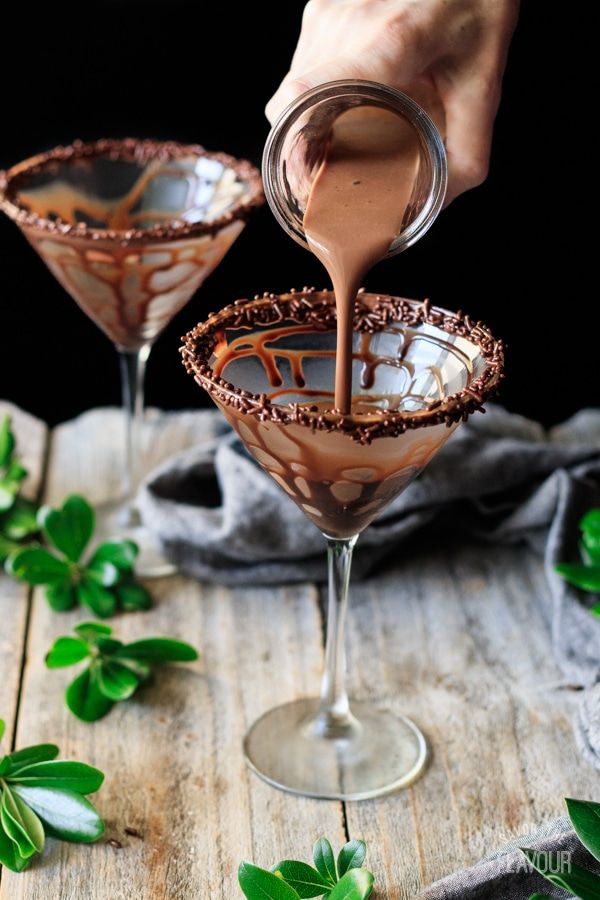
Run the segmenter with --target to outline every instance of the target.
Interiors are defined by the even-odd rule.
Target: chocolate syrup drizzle
[[[246,220],[253,210],[264,202],[260,175],[254,166],[246,160],[238,160],[226,154],[208,152],[201,145],[144,139],[127,138],[123,139],[103,139],[88,143],[77,141],[67,146],[60,146],[19,163],[6,172],[0,172],[0,207],[19,225],[37,229],[50,235],[75,235],[83,239],[120,241],[124,243],[173,240],[190,236],[213,235],[237,219]],[[77,160],[93,159],[98,157],[132,162],[142,167],[155,161],[164,163],[191,157],[212,159],[235,171],[238,180],[245,183],[246,189],[240,201],[218,218],[210,221],[190,222],[171,216],[167,222],[159,222],[148,227],[106,228],[94,227],[84,223],[51,218],[26,208],[19,202],[19,193],[30,178],[45,172],[53,173],[59,164]]]
[[[280,370],[279,359],[288,361],[295,388],[294,394],[308,398],[335,398],[334,390],[318,390],[306,388],[303,366],[305,359],[324,358],[336,359],[336,349],[290,349],[280,345],[287,337],[314,332],[314,325],[291,325],[261,333],[256,332],[249,336],[243,335],[215,348],[216,358],[213,362],[213,370],[216,376],[221,377],[232,362],[253,356],[262,364],[266,377],[273,388],[281,387],[284,381]],[[400,343],[396,356],[379,355],[371,352],[371,343],[375,332],[362,332],[359,349],[352,352],[352,359],[361,363],[360,386],[366,391],[373,387],[378,366],[388,366],[405,371],[410,380],[407,388],[396,394],[377,395],[371,392],[367,394],[353,394],[353,408],[360,404],[372,406],[384,401],[387,409],[398,409],[410,399],[426,404],[433,402],[443,391],[443,379],[439,367],[433,365],[421,368],[419,375],[426,370],[432,376],[437,388],[436,397],[424,397],[415,387],[415,365],[406,357],[415,340],[423,340],[445,350],[459,359],[470,377],[474,369],[470,357],[455,345],[436,336],[421,333],[417,330],[406,328],[397,335]],[[269,392],[268,399],[273,401],[290,393],[290,388]]]
[[[70,147],[60,147],[16,165],[0,178],[0,206],[18,225],[60,283],[82,308],[120,349],[135,350],[153,341],[223,258],[243,228],[249,213],[263,201],[259,172],[249,163],[220,153],[207,153],[202,147],[171,142],[127,140],[102,140],[89,144],[77,142]],[[100,158],[136,163],[134,184],[117,201],[96,198],[60,178],[64,166]],[[179,211],[138,210],[139,201],[154,179],[167,176],[183,183],[185,199]],[[189,166],[175,165],[176,161],[195,161],[206,158],[220,162],[222,171],[208,200],[202,191],[206,178]],[[190,222],[183,219],[190,211],[210,215],[212,207],[213,219]],[[35,175],[58,176],[39,188],[35,183]],[[76,220],[80,214],[103,227],[95,227]],[[149,227],[141,227],[146,220],[155,221]]]
[[[218,402],[243,414],[282,424],[296,423],[318,431],[339,431],[364,445],[379,437],[394,437],[410,429],[443,423],[449,426],[468,417],[475,410],[483,411],[482,403],[497,387],[503,375],[504,345],[495,339],[485,325],[459,313],[455,314],[431,305],[429,301],[419,302],[400,298],[359,293],[354,314],[354,330],[362,334],[360,349],[353,355],[362,362],[362,387],[367,389],[372,383],[378,365],[396,365],[411,370],[406,354],[415,334],[409,330],[427,322],[450,335],[459,335],[476,345],[486,364],[483,372],[460,391],[442,399],[425,400],[425,408],[414,412],[403,409],[383,409],[372,405],[375,399],[372,395],[364,399],[369,405],[368,411],[356,410],[348,416],[309,402],[315,393],[304,388],[301,352],[272,346],[275,338],[301,332],[335,329],[336,317],[333,292],[305,289],[278,296],[267,293],[252,300],[239,300],[209,318],[184,336],[181,351],[185,368]],[[274,389],[282,384],[276,357],[288,358],[298,392],[307,397],[307,404],[274,402],[282,392],[254,394],[230,383],[222,375],[229,361],[253,354],[260,359]],[[376,357],[370,351],[370,336],[379,331],[392,328],[395,321],[409,327],[397,359]],[[252,330],[252,339],[243,335],[226,344],[225,330]],[[261,333],[257,327],[279,323],[295,323]],[[471,363],[455,344],[449,344],[452,353],[459,354],[463,363]],[[334,355],[334,351],[325,350],[310,354]],[[418,334],[443,345],[443,340]],[[398,401],[405,400],[410,393],[404,392]],[[432,367],[433,378],[442,377]],[[363,398],[354,394],[355,403]],[[321,400],[327,393],[319,391]]]

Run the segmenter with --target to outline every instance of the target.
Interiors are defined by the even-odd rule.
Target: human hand
[[[488,171],[493,125],[501,94],[501,84],[510,40],[517,20],[518,0],[309,0],[304,12],[301,33],[289,72],[265,109],[271,123],[286,106],[302,93],[323,83],[340,79],[363,79],[383,83],[404,91],[426,106],[445,135],[449,172],[447,202],[485,180]]]

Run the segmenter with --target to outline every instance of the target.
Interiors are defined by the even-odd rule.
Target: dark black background
[[[581,406],[597,404],[599,392],[596,344],[600,316],[592,304],[585,304],[585,326],[581,327],[583,297],[579,272],[564,237],[572,230],[573,137],[556,121],[556,92],[557,61],[556,44],[569,45],[564,14],[550,4],[525,3],[511,52],[502,105],[497,123],[491,173],[486,185],[454,201],[419,245],[374,269],[366,284],[382,291],[432,299],[447,307],[460,307],[488,323],[509,346],[507,377],[501,398],[508,407],[549,423],[561,420]],[[268,5],[136,0],[104,3],[56,4],[42,12],[20,5],[4,13],[0,76],[2,91],[0,169],[54,144],[106,136],[151,136],[197,142],[259,162],[268,127],[262,108],[285,72],[299,29],[303,2]],[[12,222],[0,218],[1,271],[0,393],[54,424],[88,407],[119,402],[117,361],[113,347],[53,279]],[[285,235],[265,208],[254,218],[217,271],[159,338],[148,365],[147,403],[168,408],[204,406],[207,399],[180,367],[178,353],[179,336],[207,313],[239,297],[313,283],[322,287],[327,279],[318,263]],[[575,324],[571,328],[551,307],[569,310]]]

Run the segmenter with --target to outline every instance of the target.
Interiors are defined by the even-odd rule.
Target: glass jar
[[[409,96],[383,84],[361,80],[341,80],[321,85],[301,95],[282,112],[269,133],[263,154],[262,173],[266,198],[276,219],[288,234],[308,249],[303,222],[310,189],[324,159],[333,122],[343,113],[358,106],[374,106],[390,111],[406,119],[414,129],[418,138],[420,153],[418,172],[409,204],[399,233],[390,245],[385,257],[393,256],[413,244],[428,230],[443,205],[447,182],[447,161],[442,137],[429,115]]]

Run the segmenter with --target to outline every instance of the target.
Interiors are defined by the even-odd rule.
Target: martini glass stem
[[[337,539],[325,535],[327,541],[328,561],[328,599],[327,632],[325,655],[325,668],[322,681],[320,709],[316,721],[316,731],[320,736],[333,738],[342,737],[356,724],[350,710],[346,687],[345,624],[348,602],[348,591],[353,549],[359,535],[344,539]]]
[[[139,481],[141,446],[141,432],[144,402],[144,379],[146,364],[150,351],[150,346],[146,345],[138,350],[119,350],[122,385],[123,406],[125,417],[125,463],[123,485],[123,495],[125,499],[125,521],[122,525],[133,526],[140,524],[139,514],[135,508],[134,501]]]

